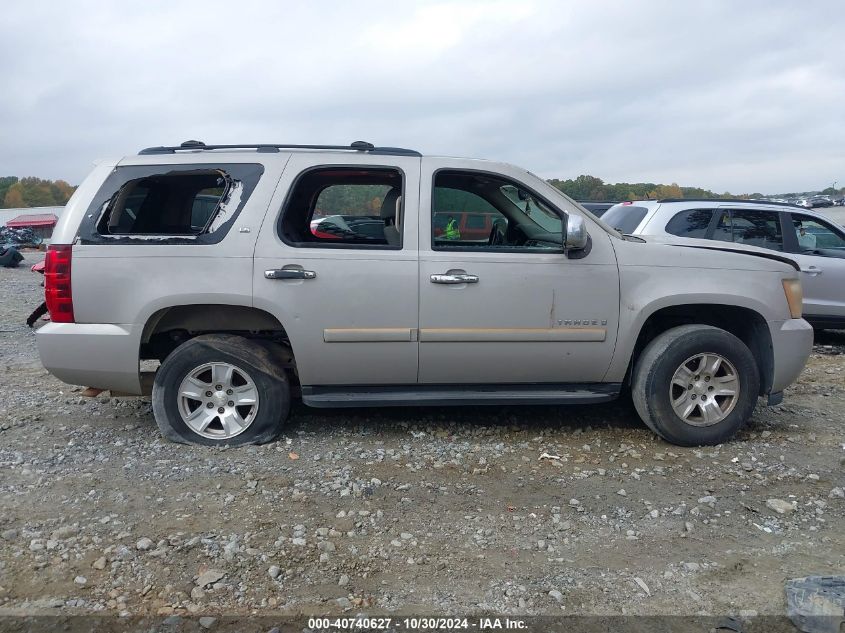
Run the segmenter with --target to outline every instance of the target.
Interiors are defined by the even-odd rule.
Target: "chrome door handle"
[[[441,284],[455,284],[474,283],[478,283],[479,279],[478,275],[464,274],[433,274],[429,277],[432,283]]]
[[[809,266],[811,267],[801,269],[801,272],[807,273],[809,275],[814,276],[819,275],[823,273],[823,269],[819,268],[815,266]]]
[[[277,269],[265,270],[264,275],[266,279],[271,279],[275,280],[282,279],[291,279],[308,280],[317,278],[316,272],[308,270],[298,269],[290,269],[284,268],[282,269]]]

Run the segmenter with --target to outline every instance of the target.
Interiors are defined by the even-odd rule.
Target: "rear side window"
[[[257,185],[263,173],[263,166],[256,164],[231,164],[207,165],[129,165],[115,168],[89,205],[89,210],[80,226],[79,237],[82,243],[118,243],[128,241],[145,241],[162,244],[216,243],[223,239]]]
[[[198,173],[157,175],[131,180],[123,185],[110,204],[98,227],[99,232],[104,235],[196,235],[206,230],[221,201],[230,191],[233,184],[221,171],[210,171]]]
[[[740,243],[779,251],[783,251],[783,241],[779,213],[756,210],[739,210],[733,209],[730,213],[732,241],[736,243]]]
[[[403,230],[403,178],[400,170],[388,168],[322,167],[303,172],[293,185],[283,210],[280,226],[281,236],[286,243],[299,247],[331,247],[360,248],[375,247],[400,248]]]
[[[601,215],[602,220],[621,233],[626,234],[632,234],[646,216],[648,209],[644,207],[633,205],[619,204],[613,206]]]
[[[668,222],[665,229],[667,233],[678,236],[683,237],[705,239],[707,236],[707,231],[713,217],[714,209],[689,209],[678,213]]]

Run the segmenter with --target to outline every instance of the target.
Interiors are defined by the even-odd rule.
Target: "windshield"
[[[602,215],[602,220],[615,229],[624,234],[633,234],[636,229],[645,217],[649,209],[644,207],[627,204],[617,204],[612,207]]]

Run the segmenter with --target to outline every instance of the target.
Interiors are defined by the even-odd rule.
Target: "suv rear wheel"
[[[637,412],[646,424],[665,440],[681,446],[714,445],[727,440],[740,430],[752,415],[759,392],[759,372],[753,355],[742,341],[725,330],[705,325],[686,325],[673,328],[661,334],[649,343],[637,361],[633,374],[632,395]]]
[[[152,398],[154,416],[163,436],[177,442],[202,445],[233,445],[266,443],[276,437],[289,413],[290,403],[289,384],[283,370],[274,362],[272,351],[264,344],[233,335],[200,335],[182,344],[165,359],[155,376]]]

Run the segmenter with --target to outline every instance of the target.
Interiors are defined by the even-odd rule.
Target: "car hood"
[[[748,259],[746,265],[741,265],[738,258],[714,257],[719,253],[727,253],[756,258],[758,263],[754,268],[760,268],[768,270],[783,270],[784,264],[796,271],[801,271],[798,263],[787,255],[755,246],[709,240],[666,236],[637,235],[625,237],[632,241],[626,242],[633,245],[641,240],[644,245],[651,245],[658,248],[648,249],[661,256],[667,256],[674,260],[669,254],[673,252],[680,254],[682,249],[693,249],[700,253],[701,257],[690,258],[699,261],[698,265],[704,268],[727,268],[733,266],[740,268],[748,268]],[[758,260],[766,260],[782,264],[765,265]],[[671,261],[663,261],[662,265],[677,265]],[[682,255],[680,259],[686,259]]]

